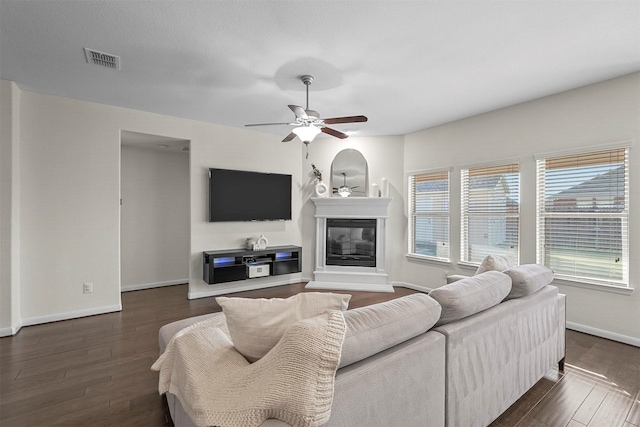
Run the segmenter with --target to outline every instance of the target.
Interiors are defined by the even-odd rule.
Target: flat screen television
[[[262,221],[291,220],[292,176],[286,174],[266,173],[247,171],[212,168],[209,171],[209,222],[239,221]]]

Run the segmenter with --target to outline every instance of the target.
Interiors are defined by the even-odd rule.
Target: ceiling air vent
[[[120,57],[118,56],[102,52],[87,48],[84,48],[86,59],[88,63],[113,69],[120,71]]]

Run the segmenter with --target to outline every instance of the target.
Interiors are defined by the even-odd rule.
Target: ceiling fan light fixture
[[[312,142],[315,137],[320,133],[321,133],[321,129],[320,129],[312,124],[308,124],[310,125],[305,125],[294,128],[292,131],[300,140],[306,143]]]
[[[341,186],[338,190],[338,194],[342,197],[347,197],[351,194],[351,190],[349,187],[345,186]]]

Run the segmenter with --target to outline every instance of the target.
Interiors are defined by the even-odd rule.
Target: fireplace
[[[326,265],[372,267],[376,267],[376,219],[327,218],[326,223]]]
[[[387,210],[392,198],[370,197],[328,197],[326,198],[311,198],[316,207],[316,230],[314,279],[305,286],[310,289],[334,289],[364,291],[394,292],[392,285],[388,283],[388,275],[386,271],[386,222],[388,217]]]

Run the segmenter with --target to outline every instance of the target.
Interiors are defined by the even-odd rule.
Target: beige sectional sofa
[[[336,373],[331,414],[326,426],[355,427],[359,426],[450,427],[487,426],[535,384],[545,373],[564,360],[565,314],[565,296],[558,293],[557,287],[547,285],[554,278],[543,266],[521,266],[512,274],[491,271],[433,290],[430,295],[416,294],[374,305],[344,312],[346,329],[339,367]],[[171,338],[180,330],[203,319],[224,316],[221,312],[167,324],[159,332],[161,353]],[[167,392],[167,400],[174,423],[177,427],[195,426],[179,400]],[[269,419],[261,425],[267,427],[285,427],[290,425],[275,419]]]

